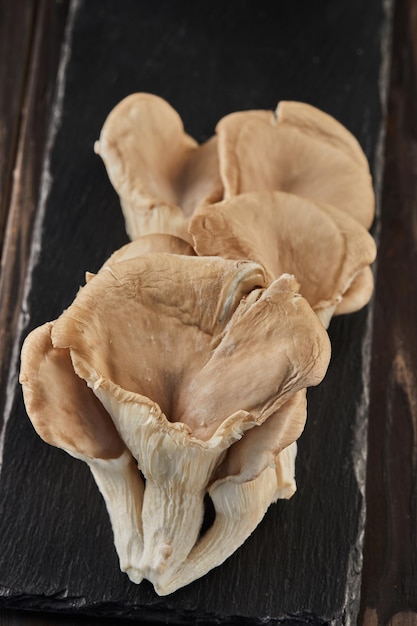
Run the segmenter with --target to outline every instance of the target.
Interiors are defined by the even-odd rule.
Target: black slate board
[[[233,110],[254,108],[273,109],[280,99],[306,101],[334,115],[358,137],[378,178],[377,150],[382,120],[380,93],[384,18],[383,0],[356,0],[279,3],[241,1],[217,2],[88,0],[73,2],[46,158],[43,188],[26,300],[22,317],[22,338],[31,328],[56,317],[71,302],[87,270],[94,272],[112,251],[127,241],[119,205],[99,158],[93,154],[93,144],[109,111],[120,99],[134,91],[150,91],[167,99],[182,116],[187,131],[201,141],[210,136],[218,119]],[[173,623],[214,623],[353,624],[358,609],[364,517],[364,466],[366,446],[367,392],[370,318],[368,310],[332,321],[330,331],[334,357],[323,385],[309,393],[309,420],[299,444],[297,467],[298,492],[291,501],[274,504],[255,533],[224,565],[169,597],[159,598],[147,582],[135,587],[120,573],[105,507],[86,466],[58,450],[46,446],[36,436],[25,413],[19,386],[10,386],[0,483],[0,604],[4,606],[126,617]]]

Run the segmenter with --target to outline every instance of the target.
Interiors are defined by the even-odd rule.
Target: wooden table
[[[417,623],[417,312],[417,0],[397,0],[391,15],[386,21],[383,42],[385,49],[381,88],[390,80],[384,139],[379,157],[385,165],[380,171],[384,178],[376,183],[381,192],[380,209],[375,234],[379,244],[375,298],[372,304],[373,322],[366,492],[366,522],[363,555],[361,601],[358,623],[364,626],[410,626]],[[2,247],[0,289],[0,414],[6,410],[8,373],[22,304],[24,279],[27,271],[31,238],[36,213],[42,199],[40,195],[43,156],[48,148],[48,128],[65,25],[68,20],[68,1],[34,0],[30,2],[0,0],[0,240]],[[10,609],[1,609],[0,624],[6,626],[53,624],[102,624],[115,622],[103,618],[60,616],[21,612]]]

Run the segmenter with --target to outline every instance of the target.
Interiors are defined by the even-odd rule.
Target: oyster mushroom
[[[296,280],[287,274],[268,284],[263,267],[255,262],[155,253],[112,262],[91,278],[60,318],[33,331],[26,340],[22,352],[21,379],[27,411],[40,437],[88,463],[108,507],[121,567],[135,583],[148,577],[160,594],[170,593],[224,561],[254,530],[271,502],[292,485],[292,476],[285,471],[293,465],[294,442],[301,432],[305,421],[304,388],[320,383],[328,364],[330,353],[328,335],[305,299],[298,294]],[[217,515],[212,528],[198,541],[207,490],[211,494]],[[251,437],[255,454],[268,432],[274,432],[275,442],[266,447],[262,462],[252,457],[251,446],[245,446],[245,437]],[[293,404],[294,420],[281,407]],[[272,461],[276,455],[283,461],[277,465]]]
[[[111,182],[119,196],[126,223],[126,229],[131,239],[153,232],[169,233],[188,239],[187,226],[188,217],[198,205],[219,200],[223,197],[223,186],[218,172],[217,138],[213,137],[200,146],[185,131],[179,115],[165,100],[157,96],[145,93],[135,93],[120,102],[109,115],[102,129],[99,140],[95,143],[95,151],[102,157]]]
[[[251,191],[282,191],[292,193],[320,203],[329,204],[346,212],[368,229],[371,225],[374,214],[374,196],[371,177],[367,161],[356,139],[342,125],[329,115],[307,104],[295,102],[280,102],[275,112],[258,110],[233,113],[221,119],[216,128],[221,176],[224,186],[224,198]]]
[[[189,228],[198,254],[204,255],[211,254],[230,259],[248,259],[261,263],[265,268],[270,281],[285,273],[295,274],[300,284],[300,293],[304,296],[326,326],[333,314],[356,310],[367,303],[372,293],[373,276],[369,266],[374,260],[376,252],[374,240],[363,226],[346,213],[329,205],[321,204],[286,192],[248,192],[200,209],[191,220]]]

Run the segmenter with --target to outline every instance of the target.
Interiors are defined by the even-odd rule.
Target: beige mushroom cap
[[[131,239],[153,232],[169,233],[187,238],[187,218],[199,204],[222,199],[223,189],[218,170],[217,141],[214,137],[201,146],[185,132],[181,119],[174,109],[160,97],[145,93],[135,93],[120,102],[108,116],[95,147],[96,152],[102,157],[109,177],[120,198],[128,233]]]
[[[54,324],[52,335],[56,348],[69,348],[75,370],[93,389],[109,380],[114,386],[114,394],[137,394],[140,402],[156,403],[168,421],[186,424],[192,436],[202,440],[210,439],[228,418],[241,411],[253,413],[251,419],[262,421],[267,418],[274,403],[283,404],[288,394],[320,381],[327,366],[329,355],[328,341],[319,330],[313,314],[306,301],[296,294],[296,282],[282,278],[267,288],[262,267],[252,262],[235,262],[213,257],[193,257],[165,254],[155,254],[114,263],[109,271],[102,271],[81,290],[73,304]],[[230,428],[235,429],[236,419],[231,419]],[[247,302],[256,297],[250,307]],[[138,354],[131,346],[137,346]]]
[[[38,434],[48,443],[63,449],[72,454],[88,457],[106,459],[119,457],[126,448],[118,434],[113,422],[105,409],[88,387],[85,381],[74,374],[69,348],[57,349],[52,342],[53,323],[48,322],[32,331],[25,340],[22,350],[21,359],[20,381],[22,385],[27,412]]]
[[[281,102],[275,112],[255,110],[233,113],[223,118],[217,125],[218,146],[221,177],[224,185],[224,198],[251,191],[282,191],[292,193],[318,202],[332,205],[346,212],[367,228],[371,225],[374,214],[374,194],[367,160],[355,138],[338,122],[318,109],[304,103]]]
[[[198,255],[212,254],[231,259],[250,259],[262,264],[266,268],[270,281],[285,273],[295,274],[300,284],[300,292],[316,312],[324,313],[328,309],[331,315],[346,297],[347,301],[340,313],[365,305],[372,291],[367,281],[362,286],[361,281],[376,253],[374,240],[358,222],[343,212],[327,205],[322,205],[294,195],[281,192],[251,192],[232,197],[219,203],[203,208],[191,219],[190,229]]]
[[[110,385],[114,394],[121,398],[125,394],[141,403],[158,407],[156,414],[164,413],[166,424],[181,422],[191,437],[207,441],[218,431],[231,430],[235,439],[237,422],[241,433],[245,423],[261,423],[299,389],[319,383],[325,373],[330,355],[328,339],[307,303],[297,292],[298,285],[293,278],[283,276],[267,287],[263,266],[249,261],[229,261],[221,258],[156,253],[130,258],[107,265],[80,290],[73,304],[54,322],[33,332],[27,339],[23,350],[21,379],[30,416],[38,401],[48,404],[55,396],[48,395],[55,377],[61,391],[58,397],[65,393],[66,384],[61,384],[61,378],[74,375],[76,384],[71,402],[76,402],[78,387],[82,398],[90,396],[81,378],[95,391],[100,385]],[[80,412],[81,403],[73,409]]]

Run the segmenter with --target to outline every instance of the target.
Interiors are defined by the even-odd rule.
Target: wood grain
[[[396,6],[392,71],[387,128],[386,157],[375,307],[367,475],[367,516],[364,557],[361,621],[365,626],[417,623],[417,323],[417,18],[417,2],[413,0],[399,0]]]
[[[22,0],[11,2],[7,0],[1,0],[0,6],[0,147],[0,255],[3,247],[4,235],[7,221],[8,209],[13,181],[13,172],[17,149],[21,120],[21,114],[26,86],[29,57],[32,43],[35,8],[35,3]]]
[[[38,202],[43,159],[61,44],[68,6],[67,0],[58,3],[47,0],[39,0],[35,2],[3,2],[1,26],[9,35],[0,40],[4,48],[2,58],[7,60],[0,67],[0,72],[5,73],[3,86],[8,80],[14,87],[11,91],[14,96],[11,101],[4,102],[6,90],[0,90],[0,130],[4,129],[5,136],[0,156],[6,163],[0,170],[4,178],[0,197],[2,216],[0,227],[0,241],[4,244],[1,262],[0,283],[0,431],[5,408],[6,387],[14,338],[16,334],[30,249],[34,219]]]

